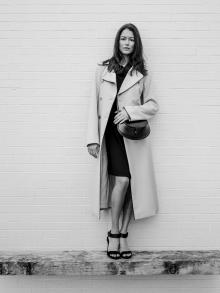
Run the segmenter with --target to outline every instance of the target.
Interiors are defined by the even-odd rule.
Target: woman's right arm
[[[93,80],[90,94],[90,98],[88,111],[87,132],[86,144],[88,148],[88,152],[92,155],[96,157],[97,157],[99,149],[99,136],[98,115],[98,99],[100,84],[100,80],[101,66],[97,66],[95,72]]]

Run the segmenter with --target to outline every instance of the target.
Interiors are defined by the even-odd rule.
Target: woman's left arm
[[[155,115],[159,110],[159,105],[157,101],[156,102],[155,94],[152,83],[152,74],[148,72],[148,76],[144,76],[143,87],[143,101],[144,99],[143,105],[131,106],[124,106],[125,109],[130,117],[129,121],[142,120],[148,120],[154,117]]]

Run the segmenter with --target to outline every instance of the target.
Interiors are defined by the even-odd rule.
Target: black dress
[[[115,115],[116,115],[115,111],[117,111],[117,99],[116,96],[111,109],[105,132],[106,145],[108,161],[108,173],[112,175],[119,176],[125,176],[131,178],[131,174],[130,174],[128,161],[125,147],[123,137],[119,133],[117,129],[117,124],[113,123]],[[131,66],[129,62],[125,67],[121,66],[121,69],[119,73],[116,73],[117,89],[117,94],[123,81],[127,73]]]

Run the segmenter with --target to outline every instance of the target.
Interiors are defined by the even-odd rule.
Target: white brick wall
[[[132,22],[139,28],[143,42],[146,56],[154,74],[160,108],[160,112],[152,122],[153,150],[159,195],[160,211],[156,217],[130,224],[130,245],[132,249],[219,249],[220,239],[218,232],[220,225],[220,151],[220,102],[219,98],[220,48],[220,6],[218,0],[158,0],[150,1],[96,0],[92,1],[44,0],[0,0],[0,139],[0,250],[39,249],[106,249],[105,236],[109,223],[107,216],[100,222],[91,215],[87,191],[88,169],[90,163],[85,146],[86,112],[94,68],[97,60],[103,60],[111,56],[115,34],[122,24]],[[120,288],[120,292],[133,292],[135,287],[141,292],[167,292],[204,292],[219,292],[220,282],[217,276],[204,277],[132,279],[131,283],[122,279],[87,279],[82,282],[81,278],[70,280],[42,278],[40,284],[33,278],[1,278],[0,285],[4,292],[87,292],[111,292]]]

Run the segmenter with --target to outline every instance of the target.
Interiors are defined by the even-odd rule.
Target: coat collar
[[[130,71],[132,70],[133,66],[132,66],[127,73],[119,90],[118,94],[120,94],[128,89],[136,83],[141,79],[143,78],[143,74],[136,70],[132,73],[132,76],[130,76]],[[107,65],[104,70],[102,75],[102,79],[116,84],[116,72],[115,74],[114,68],[110,73],[107,69]]]

